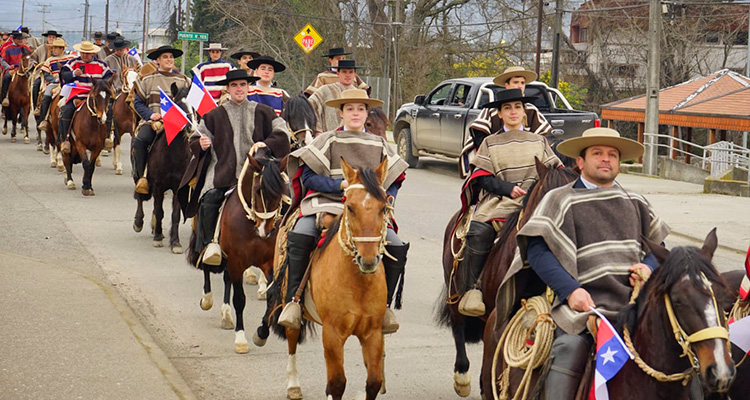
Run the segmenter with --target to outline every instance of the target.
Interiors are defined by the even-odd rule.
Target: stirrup
[[[222,252],[219,244],[215,242],[212,242],[207,245],[203,254],[202,261],[203,264],[213,266],[217,266],[221,265],[222,259]]]
[[[480,290],[475,288],[466,292],[460,301],[458,306],[458,310],[460,314],[471,317],[479,317],[484,315],[486,311],[482,293]]]
[[[383,322],[382,333],[385,334],[390,334],[394,333],[398,330],[400,326],[396,318],[395,314],[390,308],[386,308],[385,313],[383,318]]]
[[[295,301],[293,301],[286,304],[282,312],[279,317],[278,321],[278,325],[285,327],[299,330],[301,327],[301,307],[299,303]]]
[[[146,178],[142,177],[137,181],[135,189],[135,193],[147,195],[149,192],[148,182]]]

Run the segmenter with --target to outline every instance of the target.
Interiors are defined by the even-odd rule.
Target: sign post
[[[181,63],[181,71],[184,75],[185,71],[185,65],[187,57],[187,48],[186,41],[194,41],[203,42],[208,41],[208,33],[190,32],[179,31],[177,34],[177,38],[182,40],[183,59]],[[200,49],[199,62],[202,62],[203,52],[203,48],[202,43],[199,43]]]
[[[300,30],[294,37],[295,42],[298,44],[305,53],[305,69],[303,73],[303,86],[307,81],[306,77],[308,66],[309,53],[315,49],[323,40],[323,39],[313,27],[309,24],[308,24]]]

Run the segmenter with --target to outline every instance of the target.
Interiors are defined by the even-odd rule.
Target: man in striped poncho
[[[224,86],[217,83],[224,80],[228,71],[235,69],[231,63],[222,58],[223,52],[228,49],[222,47],[220,43],[210,43],[208,49],[209,60],[195,66],[191,71],[194,76],[198,76],[204,84],[205,87],[213,98],[218,103],[222,93]]]

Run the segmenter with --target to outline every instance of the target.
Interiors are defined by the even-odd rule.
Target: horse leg
[[[246,270],[244,274],[246,284],[250,285],[254,285],[258,284],[258,277],[253,268],[251,267]]]
[[[114,155],[113,160],[113,165],[115,169],[115,174],[118,175],[122,175],[123,171],[122,170],[122,164],[121,160],[122,154],[122,149],[120,144],[116,143],[114,148],[113,151]]]
[[[235,352],[239,354],[245,354],[249,352],[248,343],[245,335],[243,314],[246,303],[246,297],[244,291],[242,280],[242,274],[240,273],[236,279],[232,279],[231,283],[234,288],[233,303],[235,310],[237,322],[235,329]],[[229,270],[233,268],[236,271],[241,269],[240,267],[232,264],[231,260],[229,260],[227,268],[226,275],[229,275]]]
[[[270,333],[269,324],[270,315],[273,313],[274,309],[271,303],[267,302],[266,306],[266,310],[263,316],[261,321],[261,325],[257,328],[255,333],[253,337],[253,341],[255,345],[259,347],[263,347],[266,343],[268,337]],[[289,340],[289,333],[286,333],[287,340]],[[288,332],[289,328],[284,329]],[[295,350],[296,348],[296,341],[295,343]]]
[[[28,131],[29,130],[28,123],[29,107],[28,109],[28,106],[22,109],[23,114],[22,119],[21,124],[22,122],[22,130],[24,134],[24,143],[29,145],[30,141]]]
[[[70,154],[63,154],[62,158],[65,171],[65,176],[64,181],[66,185],[69,190],[75,190],[75,184],[72,178],[72,158]]]
[[[144,200],[142,196],[138,194],[134,194],[137,201],[137,207],[136,212],[134,216],[134,220],[133,227],[134,231],[138,233],[141,232],[144,224],[144,217],[143,204]]]
[[[223,301],[221,312],[221,328],[223,329],[230,330],[235,328],[234,322],[231,315],[231,307],[229,303],[231,294],[232,284],[231,277],[227,268],[223,273],[224,288],[224,292]],[[245,302],[244,288],[242,292],[243,304],[243,309]],[[235,299],[237,296],[237,291],[235,288]],[[244,330],[243,335],[244,337]],[[236,308],[236,302],[235,305]]]
[[[211,309],[213,305],[213,301],[212,297],[211,288],[210,272],[208,270],[204,270],[204,293],[200,301],[200,305],[201,309],[206,310]]]
[[[170,247],[173,254],[183,254],[183,249],[180,243],[179,236],[179,226],[181,211],[178,197],[174,193],[173,189],[172,206],[171,224],[170,231]]]
[[[374,400],[377,396],[384,381],[383,372],[384,340],[381,329],[377,329],[369,332],[365,335],[359,337],[362,348],[363,358],[367,370],[366,391],[366,400]]]
[[[258,284],[257,299],[260,300],[266,300],[267,298],[268,280],[265,274],[262,270],[260,275],[259,273],[258,280]]]
[[[344,368],[344,345],[346,338],[337,331],[335,327],[324,324],[322,338],[327,371],[327,381],[326,392],[329,400],[341,400],[346,386],[346,378]]]
[[[94,170],[96,166],[94,162],[91,162],[99,155],[92,152],[90,159],[86,154],[86,150],[84,149],[80,152],[82,159],[82,164],[84,172],[82,183],[82,194],[85,196],[94,196],[94,191],[92,187],[92,178]]]
[[[288,347],[288,362],[286,371],[287,379],[287,398],[291,400],[298,400],[303,398],[298,373],[296,355],[297,347],[300,335],[300,330],[288,328],[286,328],[285,331]]]
[[[463,321],[457,321],[460,317],[455,319],[452,315],[451,321],[452,329],[452,333],[456,349],[456,357],[454,367],[454,389],[457,394],[462,397],[469,397],[471,390],[471,378],[469,372],[470,362],[466,352],[465,331],[464,333],[465,325]]]
[[[161,190],[155,189],[153,192],[153,197],[154,209],[153,214],[154,218],[153,235],[153,247],[163,247],[163,241],[164,237],[163,234],[162,223],[164,215],[163,202],[164,198],[164,194]]]

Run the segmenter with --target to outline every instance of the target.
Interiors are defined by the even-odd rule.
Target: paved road
[[[80,194],[81,167],[76,165],[73,176],[79,190],[65,190],[62,174],[49,167],[47,159],[31,145],[11,144],[7,136],[0,136],[0,199],[5,211],[0,217],[0,284],[4,308],[0,318],[0,354],[4,354],[0,364],[0,398],[114,398],[285,399],[286,344],[272,337],[264,348],[251,347],[250,354],[238,355],[233,352],[234,332],[220,330],[218,306],[207,312],[198,307],[203,275],[186,264],[184,256],[171,254],[168,248],[154,248],[148,231],[137,234],[131,228],[135,207],[130,176],[115,176],[109,157],[93,176],[96,197],[86,198]],[[387,396],[393,399],[457,399],[452,388],[453,343],[448,331],[435,326],[433,315],[441,286],[440,239],[449,214],[457,209],[460,182],[451,163],[423,160],[419,169],[408,170],[408,178],[397,200],[402,239],[412,242],[406,277],[404,310],[397,313],[402,330],[387,339]],[[646,194],[657,210],[677,232],[666,242],[670,246],[692,244],[718,224],[721,248],[716,261],[721,269],[739,268],[744,255],[739,252],[750,242],[749,199],[700,194],[700,186],[624,174],[619,182]],[[320,339],[316,337],[298,350],[301,385],[307,398],[324,398],[325,370]],[[348,399],[363,391],[365,375],[357,340],[350,340],[347,346]],[[264,304],[254,299],[254,287],[248,287],[249,299],[245,314],[247,331],[252,332],[263,311]],[[479,369],[481,348],[477,345],[470,347],[474,383]],[[188,245],[188,225],[179,226],[183,245]],[[221,289],[221,279],[216,275],[212,284]],[[476,386],[471,399],[480,398]],[[131,169],[125,159],[125,174]]]

